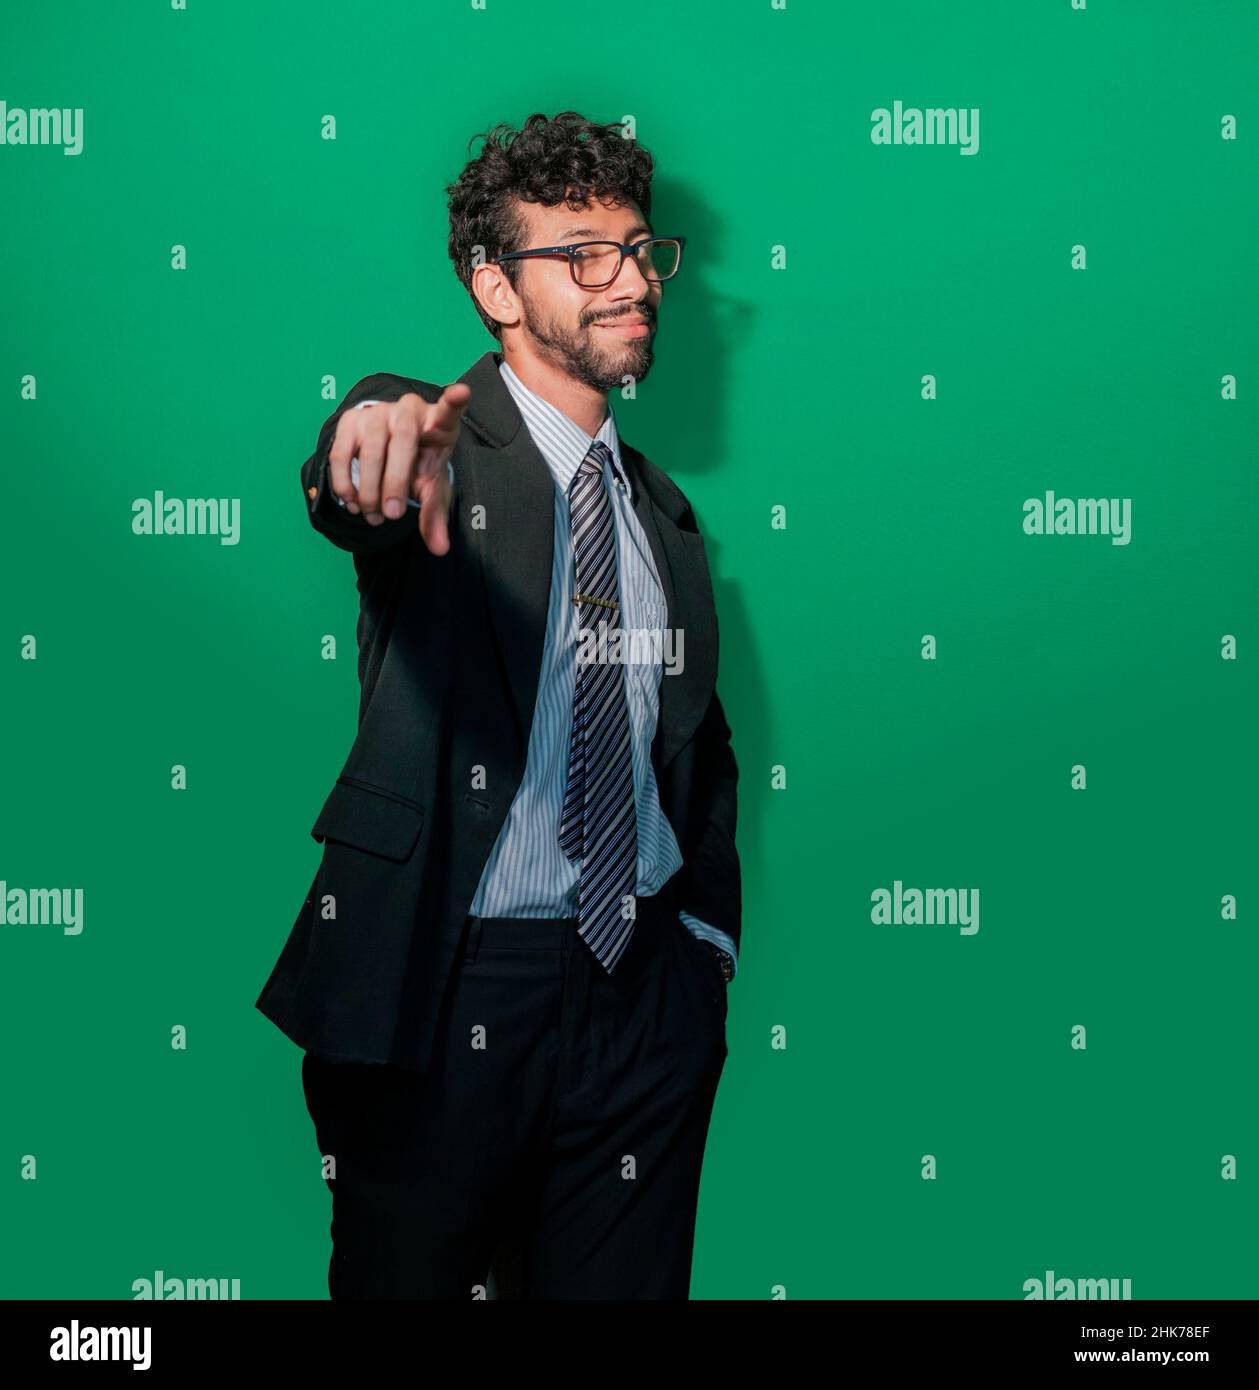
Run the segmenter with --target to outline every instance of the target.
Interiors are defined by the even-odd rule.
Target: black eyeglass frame
[[[687,238],[683,236],[668,237],[654,236],[631,243],[619,243],[609,240],[598,240],[562,246],[535,248],[508,253],[492,258],[492,264],[507,260],[540,257],[560,254],[567,257],[571,276],[575,284],[584,289],[601,289],[613,284],[620,275],[626,256],[632,253],[637,257],[640,248],[658,242],[675,242],[678,247],[678,258],[675,266],[668,276],[660,277],[643,276],[650,283],[664,283],[675,276],[680,267]],[[612,246],[618,249],[620,256],[616,270],[610,279],[598,285],[585,284],[577,279],[574,252],[591,246]]]

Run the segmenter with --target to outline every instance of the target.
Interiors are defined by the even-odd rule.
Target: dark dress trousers
[[[662,808],[676,835],[684,864],[654,897],[640,900],[631,947],[609,976],[565,919],[480,919],[467,916],[484,868],[524,773],[546,627],[552,559],[555,482],[499,372],[500,354],[488,351],[460,379],[473,389],[453,455],[449,554],[434,557],[420,540],[415,509],[375,527],[340,506],[330,486],[328,454],[340,415],[363,400],[438,399],[440,385],[381,372],[357,383],[325,423],[301,475],[311,525],[353,557],[359,593],[359,724],[352,748],[310,832],[323,846],[320,866],[256,1006],[304,1051],[303,1078],[322,1153],[335,1156],[332,1296],[468,1297],[513,1214],[529,1214],[513,1256],[523,1263],[529,1297],[686,1297],[699,1170],[713,1094],[725,1055],[725,987],[716,958],[677,918],[681,908],[740,942],[741,880],[735,841],[737,768],[716,684],[719,635],[704,547],[689,503],[669,477],[621,439],[621,457],[664,590],[670,627],[685,632],[683,671],[663,676],[651,756]]]

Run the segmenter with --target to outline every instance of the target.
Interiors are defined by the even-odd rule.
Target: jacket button
[[[317,496],[318,491],[317,487],[313,486],[307,489],[307,495],[310,500],[314,500]]]

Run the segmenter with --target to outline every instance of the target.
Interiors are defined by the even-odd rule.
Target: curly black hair
[[[471,287],[472,271],[478,266],[507,251],[522,249],[526,227],[513,200],[555,206],[564,201],[577,212],[591,199],[634,202],[650,222],[650,186],[654,161],[645,147],[626,137],[622,123],[594,123],[574,111],[564,111],[549,120],[542,112],[529,116],[519,131],[503,123],[469,140],[468,150],[477,139],[485,138],[484,147],[446,190],[449,200],[449,254],[456,272],[488,330],[501,342],[502,326],[483,311]],[[500,267],[514,288],[518,288],[522,262],[513,259]]]

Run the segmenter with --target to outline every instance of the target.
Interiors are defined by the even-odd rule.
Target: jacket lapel
[[[469,533],[480,560],[487,598],[512,692],[522,749],[527,751],[544,648],[553,556],[555,483],[499,372],[500,353],[487,352],[459,379],[469,384],[473,393],[463,418],[478,438],[455,460],[456,486],[465,499],[464,513],[473,519]]]
[[[661,677],[658,727],[651,754],[658,777],[690,738],[707,709],[715,685],[717,654],[717,632],[710,579],[699,534],[680,530],[677,524],[686,505],[679,492],[652,494],[642,453],[620,440],[621,459],[631,480],[634,511],[648,539],[665,594],[669,623],[676,645],[673,658],[682,668],[674,675],[667,664]]]

